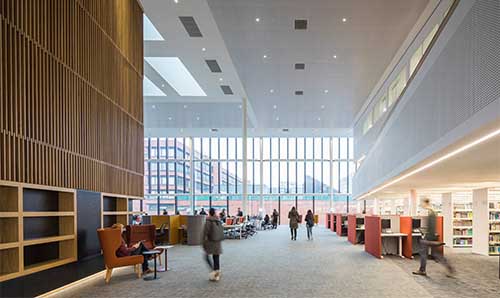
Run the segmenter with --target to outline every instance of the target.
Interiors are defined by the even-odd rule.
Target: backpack
[[[210,221],[211,223],[210,230],[208,234],[208,240],[216,242],[224,240],[224,230],[222,224],[219,222],[221,221]]]

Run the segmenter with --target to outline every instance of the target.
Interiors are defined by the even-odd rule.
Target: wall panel
[[[107,0],[49,0],[41,1],[19,0],[0,0],[0,38],[2,46],[0,50],[1,67],[0,78],[0,180],[5,180],[139,196],[143,194],[143,110],[142,87],[143,65],[142,10],[137,1]]]

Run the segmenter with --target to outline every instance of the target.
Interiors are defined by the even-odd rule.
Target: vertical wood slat
[[[1,64],[0,69],[0,179],[62,187],[77,188],[139,196],[143,193],[142,162],[137,162],[142,156],[141,140],[130,141],[134,138],[142,138],[143,125],[142,78],[142,12],[137,2],[113,0],[107,1],[49,1],[5,0],[0,3],[0,40],[2,44],[0,51]]]

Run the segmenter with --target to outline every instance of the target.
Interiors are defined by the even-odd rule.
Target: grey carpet
[[[115,272],[109,286],[100,278],[92,280],[83,285],[61,293],[56,297],[234,297],[417,297],[500,297],[500,282],[498,278],[498,259],[471,255],[451,255],[450,260],[455,263],[459,272],[456,277],[452,279],[445,277],[443,268],[431,261],[428,267],[429,277],[412,276],[411,271],[418,267],[417,260],[400,259],[396,257],[389,257],[379,260],[364,252],[363,246],[352,246],[345,237],[340,238],[328,230],[320,227],[315,228],[315,241],[307,241],[304,228],[299,229],[299,240],[291,242],[286,226],[282,226],[278,230],[268,231],[260,231],[255,237],[245,240],[226,240],[223,244],[224,253],[221,257],[222,279],[219,283],[208,282],[208,269],[202,259],[202,252],[199,247],[177,246],[169,251],[169,267],[173,270],[159,274],[161,278],[155,281],[144,281],[135,277],[131,268]]]

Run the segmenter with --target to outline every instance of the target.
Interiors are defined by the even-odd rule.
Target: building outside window
[[[355,167],[353,156],[353,139],[345,137],[331,137],[263,138],[257,137],[247,139],[247,189],[248,197],[247,210],[250,215],[257,215],[261,211],[270,215],[275,208],[281,215],[281,223],[288,223],[287,214],[291,206],[296,206],[301,214],[305,214],[309,208],[322,218],[332,207],[339,212],[347,212]],[[214,207],[220,211],[223,207],[233,216],[238,207],[242,207],[243,179],[242,138],[161,138],[146,138],[144,142],[145,162],[145,209],[151,214],[161,213],[165,209],[170,212],[178,211],[182,214],[192,213],[191,204],[193,199],[195,209]],[[349,204],[351,211],[356,204]],[[264,202],[260,211],[260,199]],[[193,161],[189,160],[193,154]]]

